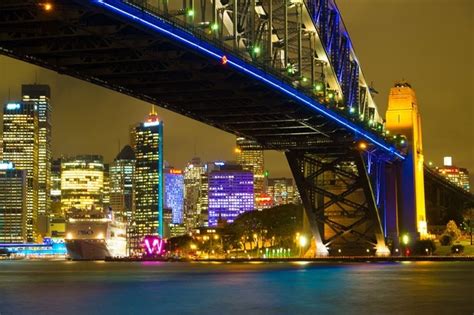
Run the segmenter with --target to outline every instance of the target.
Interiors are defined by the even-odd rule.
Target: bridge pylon
[[[399,144],[406,152],[406,156],[404,160],[397,163],[396,169],[392,169],[387,184],[392,190],[391,195],[396,195],[396,200],[392,198],[391,203],[386,203],[389,205],[388,214],[392,219],[397,221],[398,225],[396,231],[393,224],[389,234],[407,235],[413,240],[426,237],[428,235],[427,228],[424,185],[424,162],[422,142],[421,120],[416,97],[415,92],[407,82],[396,83],[390,91],[388,107],[386,114],[386,128],[395,138],[402,134],[405,137],[399,137]],[[396,187],[392,185],[396,182]]]

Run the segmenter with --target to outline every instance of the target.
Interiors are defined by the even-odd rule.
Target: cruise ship
[[[87,213],[73,214],[68,218],[66,225],[66,246],[69,258],[73,260],[103,260],[107,257],[122,257],[126,256],[126,223],[115,219],[112,211],[103,212],[99,211],[92,211]]]

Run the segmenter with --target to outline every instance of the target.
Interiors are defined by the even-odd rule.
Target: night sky
[[[474,121],[474,75],[473,26],[474,0],[339,0],[338,3],[366,78],[379,92],[375,99],[381,113],[385,113],[389,89],[395,81],[404,78],[415,88],[422,117],[425,160],[440,164],[444,155],[453,156],[455,165],[469,168],[474,174],[474,134],[471,122]],[[53,117],[53,156],[87,153],[102,154],[109,163],[118,152],[119,148],[129,142],[128,130],[131,124],[142,121],[150,110],[150,105],[127,96],[34,66],[1,56],[0,61],[0,100],[4,102],[19,98],[21,83],[33,83],[50,84],[52,91]],[[196,154],[205,160],[233,159],[234,136],[184,117],[159,108],[158,112],[165,125],[165,160],[176,167],[181,168]],[[282,154],[277,152],[266,152],[266,168],[270,170],[270,176],[289,176],[290,172]]]

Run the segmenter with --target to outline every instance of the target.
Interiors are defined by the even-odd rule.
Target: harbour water
[[[405,314],[474,314],[474,262],[421,262],[387,263],[238,263],[98,262],[46,261],[0,261],[0,314],[224,314]]]

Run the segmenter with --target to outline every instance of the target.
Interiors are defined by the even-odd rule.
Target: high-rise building
[[[104,209],[109,207],[110,205],[110,176],[109,171],[110,165],[108,164],[104,164],[104,174],[103,178],[102,199],[102,206]]]
[[[104,168],[103,157],[99,155],[80,155],[63,159],[61,165],[61,202],[63,214],[72,209],[77,209],[85,211],[103,208],[103,202],[102,198],[103,194]]]
[[[133,214],[133,241],[137,245],[145,235],[158,235],[163,236],[163,123],[159,119],[156,113],[152,110],[145,122],[139,124],[134,131],[135,136],[134,147],[136,160],[135,175],[135,210]]]
[[[184,181],[183,174],[182,170],[177,169],[173,168],[164,168],[164,207],[172,209],[172,224],[181,224],[183,221],[184,195]]]
[[[185,201],[184,210],[184,222],[186,227],[188,231],[198,226],[199,226],[199,218],[201,211],[200,203],[201,189],[203,180],[203,176],[205,172],[205,168],[202,164],[200,158],[194,157],[187,165],[184,170],[184,197]],[[207,187],[206,189],[206,198],[207,196]]]
[[[62,216],[61,205],[61,159],[59,158],[52,161],[51,166],[51,179],[50,202],[50,214],[54,216]]]
[[[26,226],[27,240],[30,242],[36,240],[37,232],[38,202],[38,113],[36,109],[36,105],[32,102],[15,102],[5,104],[3,114],[3,159],[13,163],[16,169],[26,171],[26,207],[27,211],[26,220]]]
[[[116,214],[126,218],[127,222],[131,223],[132,214],[134,209],[134,191],[135,159],[135,154],[131,146],[126,145],[119,153],[111,164],[109,169],[110,183],[110,206]]]
[[[50,210],[50,203],[51,175],[50,176],[52,158],[51,145],[51,112],[52,112],[50,100],[51,95],[49,85],[44,85],[35,84],[31,85],[22,85],[22,98],[24,103],[29,103],[33,104],[38,116],[38,211],[38,215],[46,215]]]
[[[254,199],[257,200],[265,191],[265,181],[264,158],[264,153],[260,145],[255,142],[255,141],[241,137],[238,137],[236,141],[236,147],[235,151],[237,155],[237,163],[242,165],[243,170],[249,171],[253,173],[254,177]],[[259,205],[256,205],[257,208]]]
[[[293,183],[293,179],[289,178],[267,178],[267,194],[271,197],[273,201],[273,205],[275,206],[293,203],[295,196],[294,191],[295,193],[295,188]]]
[[[196,226],[200,227],[204,226],[205,227],[209,225],[209,210],[208,212],[209,204],[209,174],[206,172],[201,175],[201,180],[197,210],[198,215],[197,220]]]
[[[436,168],[439,174],[443,176],[451,182],[469,192],[470,191],[469,174],[468,170],[465,168],[460,168],[453,165],[452,161],[452,157],[444,157],[444,163],[443,167]]]
[[[27,181],[27,170],[16,170],[11,162],[0,161],[0,243],[23,243],[27,241],[27,207],[26,203]]]
[[[243,170],[233,166],[227,165],[223,165],[220,169],[210,172],[208,179],[208,200],[209,226],[217,226],[220,221],[228,223],[232,223],[237,216],[247,211],[254,210],[254,180],[252,172]]]

